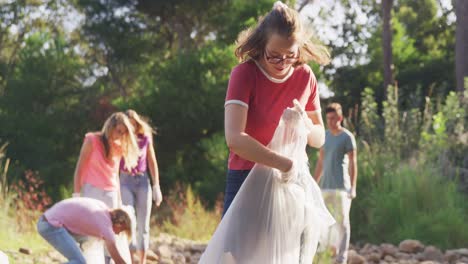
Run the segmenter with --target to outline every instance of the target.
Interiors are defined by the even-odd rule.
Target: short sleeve
[[[241,105],[248,108],[250,100],[252,89],[254,82],[255,70],[251,68],[248,61],[237,66],[233,69],[231,73],[227,91],[225,102],[225,106],[229,104],[236,104]]]
[[[115,235],[112,228],[106,228],[101,234],[103,240],[107,241],[111,243],[115,243]]]
[[[96,136],[94,133],[90,132],[88,133],[86,133],[85,137],[83,142],[89,142],[94,148]]]
[[[348,135],[348,137],[346,141],[346,153],[356,149],[356,145],[355,138],[351,133],[347,133]]]
[[[312,71],[310,69],[310,76],[309,83],[311,91],[311,93],[306,105],[305,110],[308,111],[321,111],[320,102],[319,92],[316,78]]]

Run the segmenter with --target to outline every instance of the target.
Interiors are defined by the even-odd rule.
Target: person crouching
[[[115,235],[123,231],[131,238],[131,220],[127,212],[121,209],[110,209],[101,201],[95,199],[82,197],[76,197],[63,200],[59,202],[45,212],[40,218],[37,224],[37,230],[42,237],[66,258],[71,264],[86,263],[84,256],[74,236],[91,236],[103,239],[110,255],[116,264],[126,264],[117,248]]]

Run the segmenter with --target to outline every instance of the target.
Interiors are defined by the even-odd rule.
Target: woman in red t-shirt
[[[313,122],[308,139],[308,145],[319,149],[324,143],[324,129],[323,122],[320,112],[320,105],[317,81],[311,69],[306,63],[312,61],[322,64],[329,63],[329,55],[325,47],[312,42],[301,22],[298,13],[281,2],[277,2],[269,13],[259,21],[257,25],[242,32],[239,36],[235,53],[241,62],[232,71],[228,87],[225,104],[225,137],[230,150],[224,207],[225,213],[255,163],[259,163],[277,169],[287,177],[288,172],[292,171],[294,161],[271,150],[267,146],[271,139],[283,112],[288,107],[293,107],[293,100],[297,99],[304,111],[302,112]]]

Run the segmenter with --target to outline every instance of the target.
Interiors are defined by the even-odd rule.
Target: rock
[[[158,247],[155,253],[158,255],[162,262],[163,259],[171,259],[173,253],[170,247],[166,245],[162,245]]]
[[[177,252],[173,254],[172,259],[173,260],[175,264],[184,264],[186,263],[186,259],[184,255],[182,253],[178,252]]]
[[[378,263],[381,259],[382,255],[381,253],[373,252],[366,256],[366,258],[368,261],[376,262]]]
[[[173,237],[169,235],[164,233],[161,233],[156,239],[156,241],[160,244],[171,244]]]
[[[463,256],[468,257],[468,248],[460,248],[462,249],[458,249],[452,250],[457,254]]]
[[[412,259],[412,255],[406,253],[400,252],[398,252],[395,257],[400,260],[408,260]]]
[[[367,263],[366,259],[362,256],[357,253],[357,252],[353,250],[349,250],[348,253],[348,264],[363,264]]]
[[[425,248],[423,253],[422,254],[423,260],[429,261],[433,261],[442,262],[444,258],[444,256],[442,252],[437,248],[433,246],[429,246]]]
[[[201,253],[204,252],[207,246],[206,244],[193,244],[191,247],[191,249],[192,253],[197,252]]]
[[[454,252],[452,251],[454,250],[447,250],[444,256],[444,260],[447,262],[452,263],[456,261],[459,257],[459,255]]]
[[[47,257],[53,261],[60,263],[64,263],[66,262],[66,258],[59,253],[60,252],[54,251],[50,251],[52,252],[48,252],[47,256],[49,256]]]
[[[152,250],[148,249],[150,250],[147,250],[147,257],[146,255],[147,260],[154,261],[158,261],[159,259],[158,255]]]
[[[190,263],[192,255],[190,252],[186,251],[184,252],[183,253],[183,254],[185,258],[187,263]]]
[[[462,248],[460,249],[448,250],[445,252],[444,259],[450,263],[464,263],[462,262],[454,262],[456,261],[460,261],[460,259],[464,258],[468,258],[468,249],[464,248]]]
[[[161,258],[161,259],[158,264],[175,264],[173,260],[171,259],[165,258]]]
[[[381,244],[380,249],[382,253],[383,256],[390,256],[395,257],[398,252],[398,248],[392,244],[384,243],[385,244]]]
[[[196,253],[194,254],[193,254],[190,260],[190,264],[195,263],[193,264],[197,264],[199,261],[201,257],[201,254],[200,253]]]
[[[416,240],[403,240],[399,245],[399,250],[406,253],[415,253],[419,252],[423,250],[424,246],[420,241]]]
[[[19,252],[27,255],[30,255],[32,252],[30,249],[24,248],[19,248]]]
[[[372,253],[372,247],[374,246],[368,243],[367,243],[359,250],[359,254],[364,255],[366,255],[370,253],[371,251]]]
[[[396,261],[396,260],[393,256],[389,255],[386,255],[384,258],[385,261],[392,263]]]
[[[186,244],[181,241],[173,240],[172,243],[173,248],[177,251],[181,252],[185,251],[186,245]]]

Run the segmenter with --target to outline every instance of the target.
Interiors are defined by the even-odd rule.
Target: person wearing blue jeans
[[[132,261],[134,261],[133,253],[137,253],[140,264],[145,264],[147,251],[149,247],[149,225],[151,209],[151,197],[155,202],[156,206],[160,206],[163,199],[159,183],[159,172],[152,137],[155,132],[149,124],[133,110],[127,110],[125,113],[128,117],[134,129],[133,132],[136,136],[139,149],[139,154],[136,166],[128,168],[122,159],[120,166],[120,180],[122,200],[123,204],[129,206],[133,209],[136,222],[132,228],[134,234],[130,246]],[[152,187],[149,179],[152,175]]]
[[[228,170],[226,184],[224,200],[223,215],[224,216],[231,204],[236,195],[250,172],[250,170]]]
[[[64,200],[56,204],[42,215],[38,221],[37,226],[38,233],[50,244],[64,256],[68,259],[67,263],[74,264],[87,263],[78,244],[76,236],[90,236],[99,238],[104,240],[110,255],[116,264],[126,264],[117,247],[116,242],[115,234],[125,231],[127,235],[131,235],[131,220],[128,214],[122,209],[109,209],[103,202],[90,198],[78,197]]]
[[[149,178],[147,173],[137,174],[133,176],[123,172],[120,175],[122,200],[124,205],[129,205],[133,208],[136,219],[133,223],[132,230],[134,231],[130,248],[131,251],[137,251],[149,248],[149,225],[151,209],[152,196]]]
[[[52,225],[44,219],[42,215],[37,224],[37,229],[41,236],[47,241],[58,251],[69,260],[68,264],[85,264],[86,262],[82,252],[76,241],[72,235],[63,227],[56,227]]]

